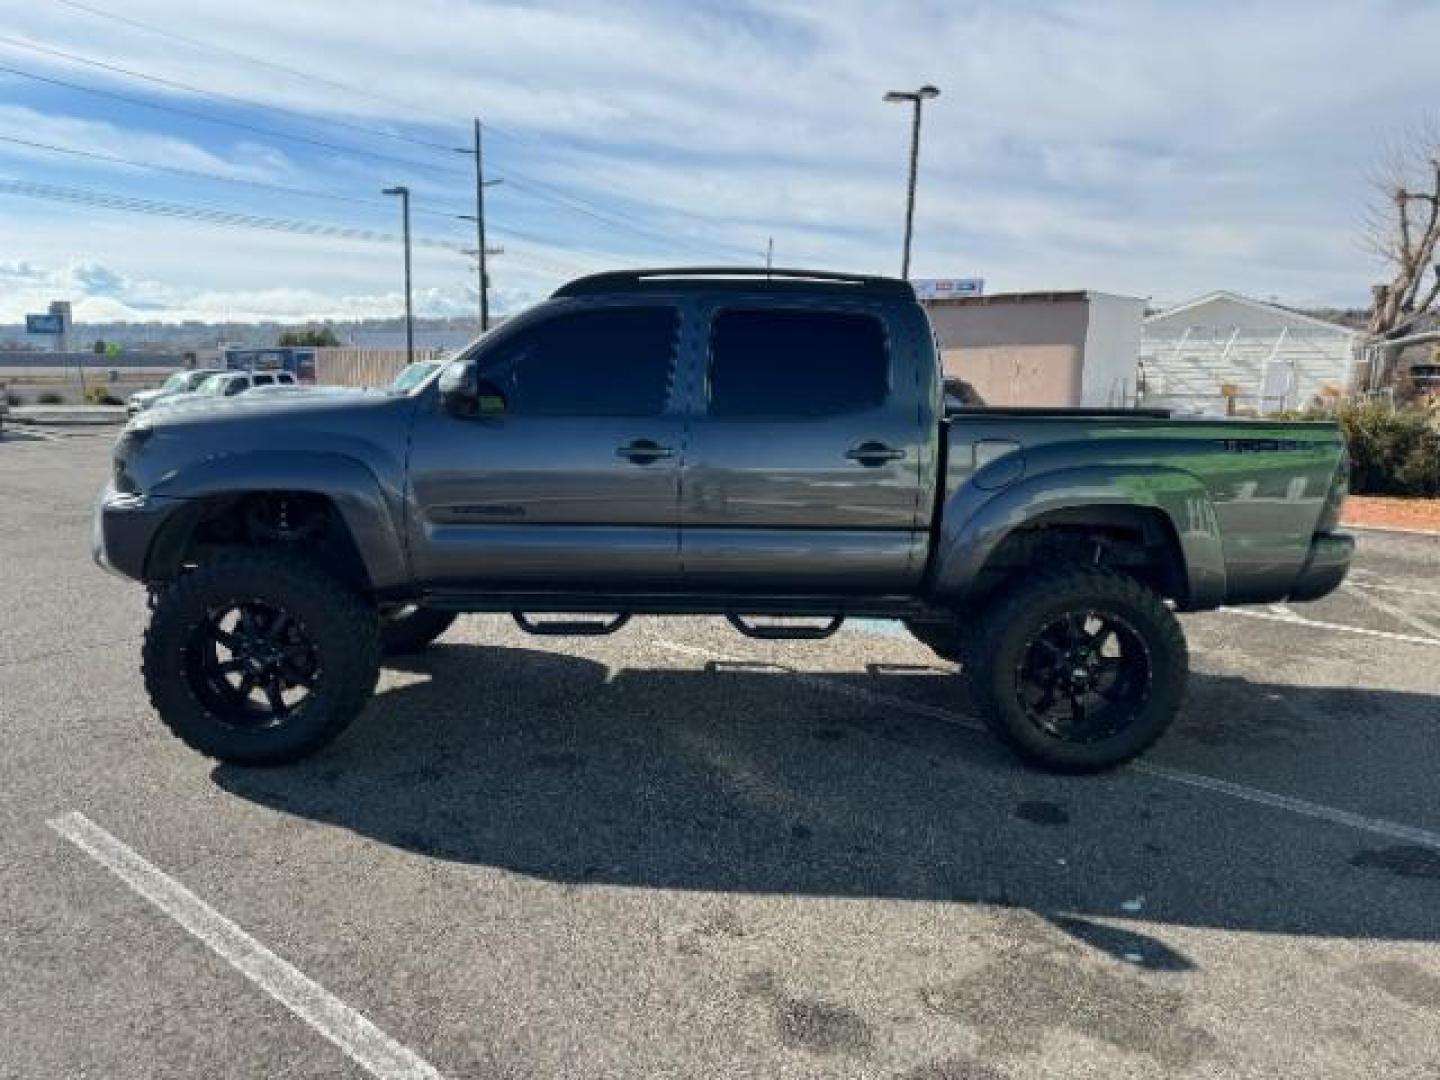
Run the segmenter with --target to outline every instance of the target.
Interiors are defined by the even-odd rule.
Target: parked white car
[[[217,369],[179,370],[170,375],[160,387],[154,389],[139,391],[129,396],[126,403],[127,416],[131,417],[163,401],[194,392],[206,379],[222,372]]]
[[[297,385],[293,373],[282,371],[253,372],[249,371],[232,371],[212,375],[201,384],[190,397],[194,399],[205,399],[236,396],[261,387]]]

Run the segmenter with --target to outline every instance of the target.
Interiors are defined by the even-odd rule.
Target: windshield
[[[223,393],[225,385],[229,380],[229,376],[221,374],[206,377],[199,385],[195,391],[196,396],[215,396]]]
[[[389,388],[393,391],[404,392],[414,389],[441,366],[439,362],[427,361],[421,361],[409,365],[400,372],[391,383]]]
[[[159,389],[162,392],[170,392],[177,391],[186,387],[191,373],[187,372],[177,372],[168,377]]]

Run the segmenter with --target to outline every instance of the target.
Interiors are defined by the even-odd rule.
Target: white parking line
[[[1206,790],[1248,802],[1418,845],[1440,849],[1440,833],[1365,815],[1201,774],[1138,761],[1127,767],[1132,771],[1182,785]],[[651,639],[658,647],[677,654],[733,663],[743,663],[785,674],[799,682],[836,695],[867,700],[913,714],[944,721],[969,730],[984,730],[984,725],[973,717],[905,698],[843,685],[821,676],[795,671],[785,666],[766,662],[759,663],[712,650],[663,639]]]
[[[71,812],[46,822],[51,828],[116,875],[136,893],[170,917],[229,964],[329,1040],[370,1073],[382,1080],[440,1080],[440,1072],[262,944],[180,884],[79,812]]]
[[[1430,646],[1440,646],[1440,639],[1429,637],[1367,628],[1311,619],[1293,614],[1284,615],[1248,608],[1222,607],[1219,611],[1229,614],[1305,627],[1350,633],[1356,635]]]
[[[1417,589],[1404,586],[1397,586],[1379,581],[1370,576],[1357,576],[1352,574],[1352,579],[1347,584],[1369,590],[1392,592],[1425,597],[1440,597],[1440,591],[1432,590]]]
[[[1349,584],[1342,586],[1343,591],[1372,607],[1412,627],[1427,636],[1440,642],[1440,626],[1411,613],[1376,596],[1370,594],[1364,589]]]

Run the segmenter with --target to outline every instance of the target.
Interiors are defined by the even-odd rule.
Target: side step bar
[[[751,638],[766,640],[816,640],[828,638],[838,631],[845,621],[844,616],[833,616],[825,623],[817,625],[801,625],[770,623],[747,623],[743,615],[734,612],[725,614],[727,620],[739,633]]]
[[[587,620],[563,620],[535,621],[529,618],[527,614],[517,610],[510,613],[518,626],[527,633],[539,636],[601,636],[615,633],[631,619],[630,613],[616,613],[609,621]]]
[[[741,635],[760,640],[818,640],[828,638],[835,634],[845,622],[845,615],[836,615],[819,624],[764,623],[747,622],[745,615],[728,611],[724,617]],[[526,633],[539,636],[601,636],[615,633],[629,622],[632,613],[617,613],[607,620],[565,619],[539,620],[531,618],[529,613],[515,610],[510,613],[516,624]]]

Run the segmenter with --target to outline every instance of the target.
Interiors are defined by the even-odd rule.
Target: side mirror
[[[505,412],[507,404],[504,392],[491,381],[480,377],[474,362],[458,361],[448,366],[442,373],[438,382],[438,390],[443,408],[452,416],[467,418],[499,416]]]

